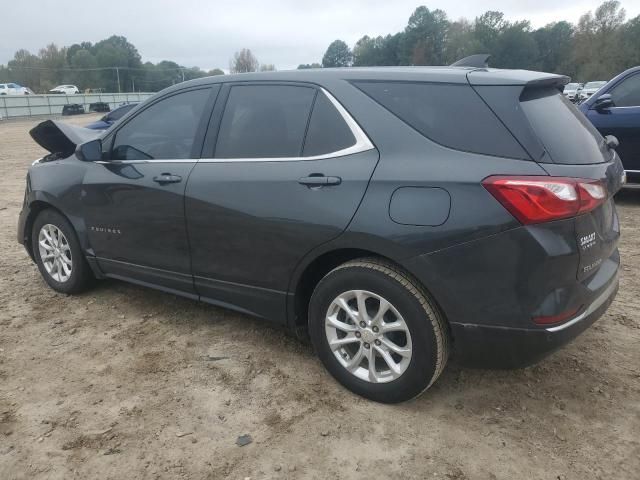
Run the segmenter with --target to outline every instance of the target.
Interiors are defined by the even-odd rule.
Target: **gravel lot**
[[[21,246],[16,243],[15,227],[23,195],[26,169],[43,152],[27,135],[35,120],[0,122],[0,364],[0,479],[137,478],[319,478],[355,478],[536,479],[640,478],[640,191],[626,191],[617,198],[623,233],[621,251],[624,265],[619,296],[604,317],[576,341],[533,368],[511,371],[469,370],[450,365],[437,384],[424,396],[396,407],[375,404],[350,394],[329,377],[309,348],[278,330],[238,314],[125,283],[106,281],[90,292],[73,298],[49,290]],[[254,442],[241,448],[234,442],[239,435],[249,434]],[[69,121],[84,124],[96,117],[87,115]]]

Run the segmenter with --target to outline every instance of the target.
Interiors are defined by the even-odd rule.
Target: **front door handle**
[[[169,173],[162,173],[162,174],[154,177],[153,180],[158,183],[162,185],[172,183],[179,183],[182,179],[182,177],[178,175],[174,175]]]
[[[301,184],[311,187],[319,187],[337,185],[341,184],[341,178],[336,176],[327,176],[320,174],[316,174],[301,178],[297,181]]]

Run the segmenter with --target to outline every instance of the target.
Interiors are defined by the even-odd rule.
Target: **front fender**
[[[30,248],[31,227],[35,218],[40,211],[47,208],[55,209],[65,216],[73,226],[83,251],[88,255],[93,255],[88,239],[87,230],[83,215],[82,196],[82,188],[86,165],[72,156],[68,159],[40,164],[36,164],[30,168],[27,183],[27,190],[18,233],[19,241]]]

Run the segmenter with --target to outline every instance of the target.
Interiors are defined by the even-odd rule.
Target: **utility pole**
[[[132,76],[131,82],[132,80],[132,91],[135,92],[135,81],[133,77]]]
[[[184,70],[185,69],[180,69],[182,76],[182,82],[184,82],[185,81]]]
[[[117,76],[118,92],[119,93],[121,93],[120,82],[119,74],[119,70],[118,67],[115,67]]]

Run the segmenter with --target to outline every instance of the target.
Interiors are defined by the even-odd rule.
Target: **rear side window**
[[[177,94],[161,100],[136,115],[120,129],[116,133],[111,156],[112,160],[184,159],[190,158],[197,130],[211,89],[207,88]]]
[[[354,136],[346,122],[324,93],[318,93],[314,106],[308,129],[303,152],[304,157],[328,154],[339,151],[350,147],[357,142]]]
[[[356,86],[373,99],[430,140],[447,147],[463,151],[502,157],[529,159],[526,153],[510,133],[469,85],[438,84],[419,82],[355,82]]]
[[[218,136],[215,153],[215,158],[262,158],[301,157],[304,139],[316,91],[314,88],[280,85],[242,85],[232,87],[225,107]]]
[[[520,104],[533,130],[544,146],[554,163],[567,164],[586,164],[601,163],[607,160],[603,155],[604,143],[601,136],[588,119],[569,101],[556,88],[534,89],[525,90],[520,99]]]
[[[627,78],[621,83],[616,86],[611,92],[612,98],[616,107],[623,107],[640,106],[640,74],[636,74]]]

